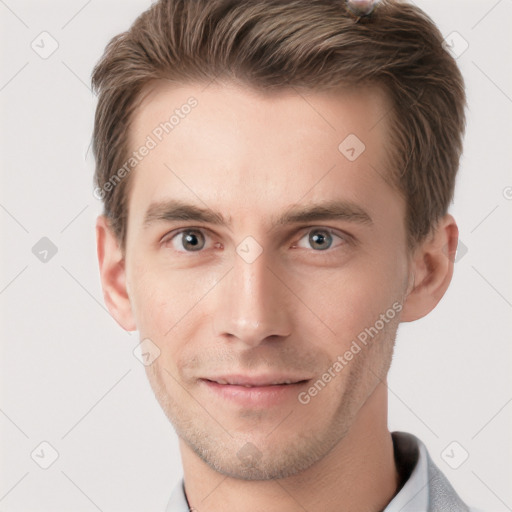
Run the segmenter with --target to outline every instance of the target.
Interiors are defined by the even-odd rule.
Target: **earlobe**
[[[458,230],[457,225],[453,217],[447,213],[439,222],[431,235],[417,247],[412,258],[411,267],[411,286],[406,297],[402,314],[402,321],[409,322],[422,318],[434,309],[445,293],[451,281],[454,267],[454,263],[458,240]]]
[[[127,288],[125,265],[125,259],[116,237],[109,226],[108,219],[103,215],[98,217],[96,224],[96,229],[97,251],[102,289],[105,303],[110,313],[122,328],[128,331],[136,330],[136,325],[134,319]]]

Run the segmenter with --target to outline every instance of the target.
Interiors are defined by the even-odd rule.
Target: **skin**
[[[125,330],[139,330],[141,340],[148,338],[160,349],[160,356],[145,369],[157,399],[178,433],[183,465],[186,493],[190,506],[201,512],[229,510],[286,512],[300,509],[329,511],[380,511],[389,503],[401,485],[393,457],[392,439],[387,426],[387,377],[399,322],[419,319],[435,307],[450,283],[458,233],[454,219],[449,214],[441,219],[429,237],[412,251],[407,250],[404,197],[390,184],[387,155],[389,124],[383,114],[389,110],[386,97],[377,89],[363,88],[326,93],[289,90],[265,94],[231,83],[172,85],[162,82],[154,83],[135,114],[130,131],[130,147],[137,149],[150,133],[193,95],[199,105],[141,161],[130,177],[128,229],[124,251],[101,215],[97,222],[98,257],[105,301],[112,315]],[[294,388],[277,406],[240,405],[213,392],[202,379],[223,374],[259,375],[270,372],[289,373],[310,381]],[[307,404],[299,403],[298,391],[307,391],[366,328],[371,326],[395,304],[401,309]],[[144,219],[151,204],[172,199],[217,211],[228,224],[158,219],[146,225]],[[328,201],[341,201],[365,213],[371,220],[348,216],[275,225],[275,219],[294,210]],[[352,163],[337,148],[349,134],[355,134],[367,147]],[[250,264],[236,250],[251,235],[263,250]],[[190,228],[195,247],[176,231]],[[250,450],[252,464],[240,455]]]

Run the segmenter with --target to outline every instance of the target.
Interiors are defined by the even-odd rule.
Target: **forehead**
[[[385,189],[387,194],[397,194],[387,183],[389,138],[387,114],[390,110],[388,101],[383,91],[374,87],[347,88],[329,92],[302,91],[294,88],[266,93],[230,83],[194,84],[176,86],[164,81],[152,83],[134,114],[129,134],[130,152],[138,153],[138,160],[131,177],[129,204],[129,218],[141,219],[151,204],[174,199],[218,210],[230,221],[234,217],[242,219],[244,211],[254,219],[275,218],[282,210],[300,202],[311,203],[341,199],[365,203],[371,209],[375,198]]]

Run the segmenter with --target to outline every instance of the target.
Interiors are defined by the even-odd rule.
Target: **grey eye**
[[[333,238],[331,234],[327,231],[323,230],[314,230],[309,233],[309,242],[311,246],[315,249],[324,250],[330,248],[333,242]]]
[[[204,248],[206,242],[204,234],[202,232],[195,230],[186,230],[188,231],[183,231],[177,235],[173,241],[173,245],[177,244],[182,247],[175,247],[175,249],[183,252],[181,248],[185,249],[186,252],[198,251]]]

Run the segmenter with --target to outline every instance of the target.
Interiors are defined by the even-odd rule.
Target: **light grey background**
[[[94,222],[101,205],[92,195],[93,161],[87,153],[91,136],[95,100],[89,88],[91,70],[111,37],[124,29],[149,5],[149,1],[74,0],[58,1],[0,0],[0,94],[1,116],[0,161],[1,170],[0,209],[1,240],[0,297],[1,310],[0,427],[1,436],[0,511],[163,511],[174,484],[182,474],[176,436],[153,396],[142,366],[132,352],[139,342],[137,333],[124,333],[110,317],[103,304],[95,253]],[[512,288],[512,197],[511,152],[512,86],[511,60],[512,0],[417,1],[435,20],[458,54],[466,48],[458,60],[466,80],[469,102],[467,136],[453,212],[459,222],[461,239],[468,252],[460,251],[452,286],[436,310],[427,319],[401,326],[390,378],[390,429],[413,432],[425,442],[433,458],[467,502],[484,510],[502,512],[512,509],[512,385],[511,368]],[[31,250],[42,237],[49,237],[59,252],[42,263]],[[31,48],[32,41],[40,53],[51,49],[52,39],[40,34],[46,30],[58,44],[58,49],[45,60]],[[51,462],[51,450],[44,440],[58,452],[58,459],[46,470],[39,465]],[[456,469],[451,469],[461,461],[466,451],[470,456]]]

